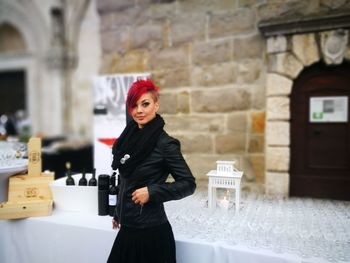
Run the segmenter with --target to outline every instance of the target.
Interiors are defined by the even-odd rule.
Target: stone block
[[[265,113],[263,110],[262,112],[258,111],[259,112],[253,111],[255,112],[251,112],[250,116],[251,122],[251,133],[264,133],[265,131]]]
[[[259,155],[255,154],[249,156],[249,160],[251,164],[252,169],[254,173],[255,181],[259,183],[264,183],[265,179],[265,159],[263,155]]]
[[[259,21],[266,20],[273,18],[279,17],[281,15],[283,8],[284,2],[286,1],[279,1],[273,2],[269,1],[269,2],[258,5],[256,9],[257,16],[257,20]]]
[[[152,75],[157,82],[161,88],[168,88],[177,87],[190,86],[190,69],[187,67],[183,67],[179,68],[173,68],[156,71],[152,72]]]
[[[100,26],[101,32],[107,31],[113,27],[114,17],[114,13],[105,13],[100,15]]]
[[[318,49],[318,44],[316,43],[315,36],[314,34],[304,34],[298,35],[300,34],[296,35],[292,35],[292,50],[293,52],[300,61],[306,66],[308,66],[320,60],[320,55],[319,57],[320,52]]]
[[[267,146],[289,146],[290,144],[290,124],[289,122],[277,121],[275,122],[271,121],[267,121],[266,128],[266,142]]]
[[[213,139],[211,135],[209,134],[186,134],[184,135],[176,135],[176,138],[180,140],[181,144],[181,150],[185,153],[204,153],[208,154],[213,153]]]
[[[247,112],[243,111],[245,112],[238,112],[230,114],[227,117],[227,130],[231,132],[247,132],[247,122],[248,124],[247,117]]]
[[[192,115],[179,115],[175,116],[171,115],[165,115],[163,116],[166,121],[165,129],[171,133],[177,133],[177,134],[186,132],[194,133],[198,132],[199,133],[218,133],[223,132],[225,127],[224,122],[224,116],[221,114],[214,114],[210,116]]]
[[[238,6],[241,7],[247,7],[251,8],[252,7],[260,4],[265,2],[265,0],[239,0],[238,2]]]
[[[212,154],[188,153],[190,154],[185,154],[184,157],[188,164],[192,172],[196,179],[203,180],[208,180],[208,177],[205,175],[211,170],[215,170],[216,168],[216,161],[219,160],[226,160],[233,161],[242,159],[240,157],[240,156],[233,154]],[[241,170],[240,166],[238,169],[240,169]],[[238,162],[239,165],[239,161]]]
[[[105,68],[106,66],[106,73],[111,73],[124,72],[123,57],[121,56],[117,53],[116,53],[111,56],[108,56],[108,58],[104,58],[106,57],[105,55],[103,60],[106,61]]]
[[[144,24],[146,25],[141,25],[134,27],[130,29],[131,47],[134,48],[141,48],[158,49],[162,47],[163,45],[163,35],[164,25],[160,24]]]
[[[267,53],[271,54],[272,53],[276,53],[287,52],[287,38],[284,36],[272,36],[267,39]]]
[[[344,58],[348,60],[350,60],[350,48],[349,45],[346,51],[345,56]]]
[[[153,21],[159,21],[163,20],[164,21],[168,19],[168,18],[176,15],[176,1],[170,0],[165,4],[161,3],[149,5],[147,3],[147,9],[151,10],[150,11],[150,19],[151,17]],[[146,0],[152,2],[153,1],[154,3],[154,0]],[[145,1],[145,0],[142,0],[142,4]]]
[[[248,152],[251,153],[263,153],[264,151],[265,139],[264,135],[250,135],[249,139]]]
[[[255,29],[255,14],[253,9],[247,8],[237,10],[233,11],[233,12],[229,10],[225,12],[211,13],[209,17],[209,37],[210,39],[214,38],[218,38],[232,36],[239,34],[245,34],[253,32]]]
[[[266,172],[265,177],[265,187],[266,194],[271,195],[287,197],[289,196],[289,173]]]
[[[249,108],[251,101],[251,95],[249,90],[240,88],[234,88],[224,88],[212,90],[213,89],[202,90],[198,90],[192,91],[191,96],[191,107],[194,112],[225,112],[237,110],[245,110]]]
[[[126,53],[123,58],[123,68],[122,72],[143,72],[147,70],[149,70],[148,69],[147,65],[148,53],[141,50],[133,50]]]
[[[181,13],[172,17],[170,21],[171,35],[171,39],[172,45],[178,45],[187,42],[192,42],[196,41],[196,42],[205,40],[205,31],[207,20],[205,14],[201,13]]]
[[[282,95],[290,95],[291,93],[293,83],[290,79],[278,74],[270,73],[268,74],[267,75],[267,95],[269,96]]]
[[[135,6],[134,1],[126,0],[117,0],[119,1],[111,0],[100,0],[96,2],[98,12],[103,13],[107,13],[113,11],[119,11],[133,7]]]
[[[105,53],[118,52],[122,52],[122,53],[127,51],[129,47],[129,32],[128,28],[124,27],[121,28],[117,30],[112,30],[101,32],[101,39],[102,51]]]
[[[160,104],[159,113],[162,114],[176,114],[177,112],[177,100],[175,99],[177,95],[174,91],[174,93],[169,93],[161,92],[160,97]]]
[[[270,120],[289,120],[290,118],[290,101],[289,97],[268,97],[267,100],[267,119]]]
[[[189,66],[189,45],[184,45],[186,46],[165,48],[160,50],[155,50],[151,52],[151,58],[149,62],[150,67],[152,70],[176,68],[180,68]]]
[[[239,84],[253,84],[257,82],[260,78],[262,72],[264,72],[264,65],[263,65],[261,60],[257,59],[249,59],[245,60],[241,60],[238,66],[237,82]]]
[[[183,91],[179,93],[178,92],[177,101],[177,111],[181,113],[189,113],[190,111],[190,96],[188,91]]]
[[[320,3],[325,6],[326,6],[331,9],[335,9],[339,8],[344,5],[349,1],[343,0],[335,0],[331,1],[327,0],[321,0]]]
[[[232,133],[217,135],[215,139],[215,147],[216,153],[222,154],[227,153],[229,153],[244,152],[246,148],[246,133],[237,132],[233,132],[235,133]]]
[[[192,71],[192,85],[197,86],[215,86],[229,84],[234,83],[236,79],[237,75],[237,66],[233,63],[227,62],[229,63],[223,63],[200,67],[194,67]]]
[[[266,152],[266,169],[270,171],[287,172],[289,171],[290,157],[290,148],[288,147],[267,147]]]
[[[208,65],[219,63],[227,62],[232,60],[232,40],[219,40],[221,41],[202,42],[194,43],[192,51],[192,63],[199,66]]]
[[[189,167],[190,167],[192,174],[195,176],[196,180],[208,180],[208,177],[205,175],[211,170],[217,169],[216,168],[216,160],[218,160],[216,156],[209,154],[211,155],[204,155],[196,153],[194,154],[185,154],[184,157],[187,162]]]
[[[251,108],[254,110],[265,110],[266,108],[266,92],[265,85],[263,84],[259,85],[256,85],[252,86],[252,104]]]
[[[263,56],[264,50],[263,45],[264,47],[264,40],[261,35],[253,35],[255,36],[251,36],[242,38],[238,38],[234,40],[233,53],[234,60],[251,59],[261,59]]]
[[[194,12],[200,13],[211,12],[225,10],[232,9],[236,7],[235,1],[229,0],[176,0],[177,4],[178,12],[181,13],[196,13]]]
[[[295,79],[303,68],[302,64],[299,60],[295,58],[295,56],[290,53],[280,53],[272,55],[269,56],[268,65],[268,71],[274,73],[276,73],[287,76],[292,79]]]

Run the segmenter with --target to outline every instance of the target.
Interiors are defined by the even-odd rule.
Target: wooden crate
[[[54,179],[54,173],[41,173],[41,142],[39,138],[31,138],[28,147],[28,156],[29,161],[27,174],[10,176],[9,183],[8,202],[0,204],[0,219],[12,219],[36,216],[47,216],[52,214],[52,205],[53,203],[51,191],[49,185]]]
[[[48,184],[54,180],[54,173],[42,173],[42,176],[28,176],[28,174],[24,175],[19,175],[11,176],[9,180],[9,184],[8,201],[13,202],[22,202],[33,201],[48,200],[52,200],[52,196],[50,188]]]
[[[14,219],[30,217],[42,216],[46,216],[51,215],[52,211],[52,204],[53,204],[52,200],[42,200],[38,201],[15,202],[8,202],[0,204],[0,219]]]

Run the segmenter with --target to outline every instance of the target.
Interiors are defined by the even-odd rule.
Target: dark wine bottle
[[[80,186],[87,186],[87,182],[85,170],[83,170],[82,175],[82,176],[79,181],[78,184]]]
[[[88,185],[91,186],[97,186],[96,173],[96,169],[94,168],[92,173],[92,177],[89,181]]]
[[[71,164],[70,162],[66,162],[65,167],[66,165],[66,176],[67,174],[66,184],[67,186],[74,185],[75,185],[75,183],[74,179],[71,175]]]
[[[112,216],[114,215],[114,213],[117,203],[117,189],[115,184],[116,182],[116,172],[113,172],[113,173],[110,179],[109,197],[109,215]]]

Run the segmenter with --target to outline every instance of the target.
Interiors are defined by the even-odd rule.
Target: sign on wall
[[[126,125],[127,117],[126,104],[125,104],[127,93],[132,83],[138,79],[145,79],[150,76],[147,72],[146,74],[119,74],[94,77],[93,80],[93,94],[94,112],[93,123],[94,145],[94,167],[95,165],[97,175],[105,173],[110,174],[112,170],[111,165],[112,159],[111,148],[114,142],[119,136],[125,127]]]
[[[342,122],[348,122],[348,96],[330,96],[328,97],[310,97],[310,113],[309,118],[310,122],[314,123],[333,122],[337,123]]]

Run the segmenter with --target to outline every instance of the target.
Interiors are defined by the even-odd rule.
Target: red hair
[[[134,107],[136,107],[137,102],[142,95],[149,92],[154,96],[154,100],[157,101],[159,97],[159,90],[157,86],[149,79],[143,80],[142,79],[134,82],[131,86],[128,92],[126,102],[129,113],[131,112]]]

